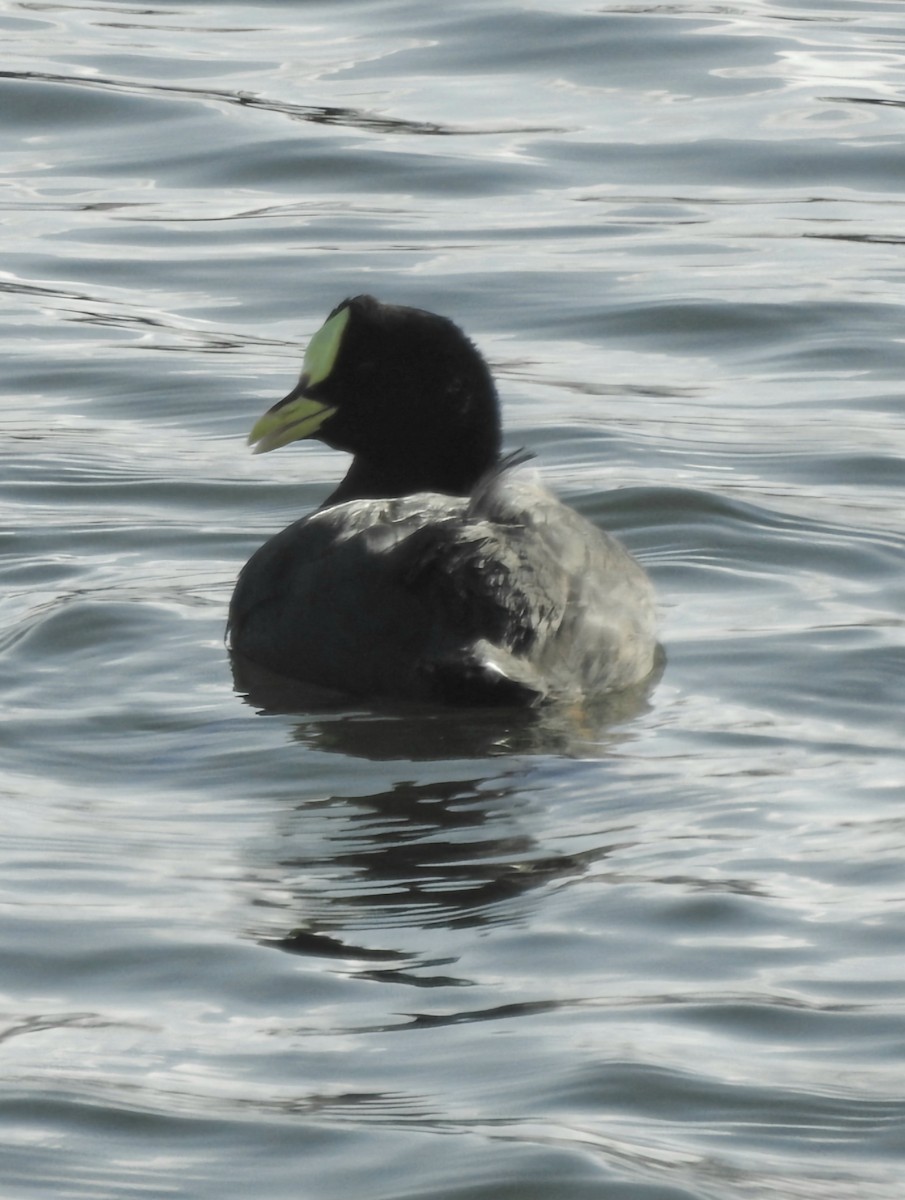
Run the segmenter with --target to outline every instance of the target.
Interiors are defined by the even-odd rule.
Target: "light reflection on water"
[[[365,3],[153,9],[20,6],[0,15],[5,41],[0,319],[7,355],[0,423],[2,855],[2,1193],[8,1197],[245,1196],[624,1197],[640,1200],[746,1200],[762,1196],[897,1199],[901,1191],[902,859],[903,574],[898,29],[881,0],[822,11],[764,3],[706,11],[562,3],[459,6]],[[320,501],[343,467],[316,445],[254,460],[243,443],[252,419],[296,377],[302,344],[338,299],[361,290],[449,313],[480,343],[499,375],[510,445],[534,449],[542,474],[588,517],[618,532],[652,571],[660,595],[667,667],[654,688],[599,711],[527,717],[316,703],[233,678],[221,635],[236,570],[267,535]]]

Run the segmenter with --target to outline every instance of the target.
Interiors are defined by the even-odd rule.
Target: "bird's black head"
[[[421,490],[466,495],[485,471],[498,460],[501,436],[498,400],[489,368],[476,348],[452,321],[424,310],[384,304],[364,294],[342,302],[310,341],[297,387],[258,421],[249,440],[262,452],[302,438],[313,437],[356,456],[348,474],[329,502],[361,497],[407,495]]]

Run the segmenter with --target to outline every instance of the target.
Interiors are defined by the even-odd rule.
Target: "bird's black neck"
[[[357,454],[345,477],[320,507],[326,508],[355,499],[372,499],[398,497],[424,492],[463,496],[469,494],[479,479],[494,465],[498,457],[496,452],[489,450],[464,461],[454,458],[443,463],[416,461],[393,463],[375,463]]]

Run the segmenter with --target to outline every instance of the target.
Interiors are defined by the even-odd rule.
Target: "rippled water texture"
[[[2,835],[0,1190],[4,1198],[279,1200],[900,1200],[905,1106],[903,501],[904,27],[901,0],[649,6],[607,2],[328,0],[298,4],[2,3],[0,190],[3,370],[0,452],[0,648]],[[278,695],[250,702],[235,690],[221,634],[236,571],[264,537],[318,503],[343,469],[342,457],[312,444],[253,459],[243,442],[255,417],[293,383],[304,341],[343,295],[362,291],[450,314],[478,341],[498,372],[510,447],[530,446],[546,479],[593,520],[621,535],[651,571],[660,597],[667,669],[653,692],[587,713],[532,718],[363,706],[294,708]]]

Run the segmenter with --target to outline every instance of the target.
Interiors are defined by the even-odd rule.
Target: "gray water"
[[[143,5],[75,2],[0,4],[0,277],[4,355],[0,484],[0,866],[0,1196],[302,1200],[899,1200],[905,1168],[905,761],[903,757],[905,126],[905,16],[900,0],[751,0],[727,5],[491,0],[434,5],[398,0]],[[236,692],[221,635],[235,573],[263,538],[321,501],[346,464],[314,443],[255,459],[244,444],[254,418],[293,384],[305,341],[340,298],[361,291],[451,315],[477,340],[498,373],[510,447],[530,446],[545,479],[593,520],[619,534],[651,571],[660,600],[667,669],[654,690],[583,720],[344,706],[293,713]]]

